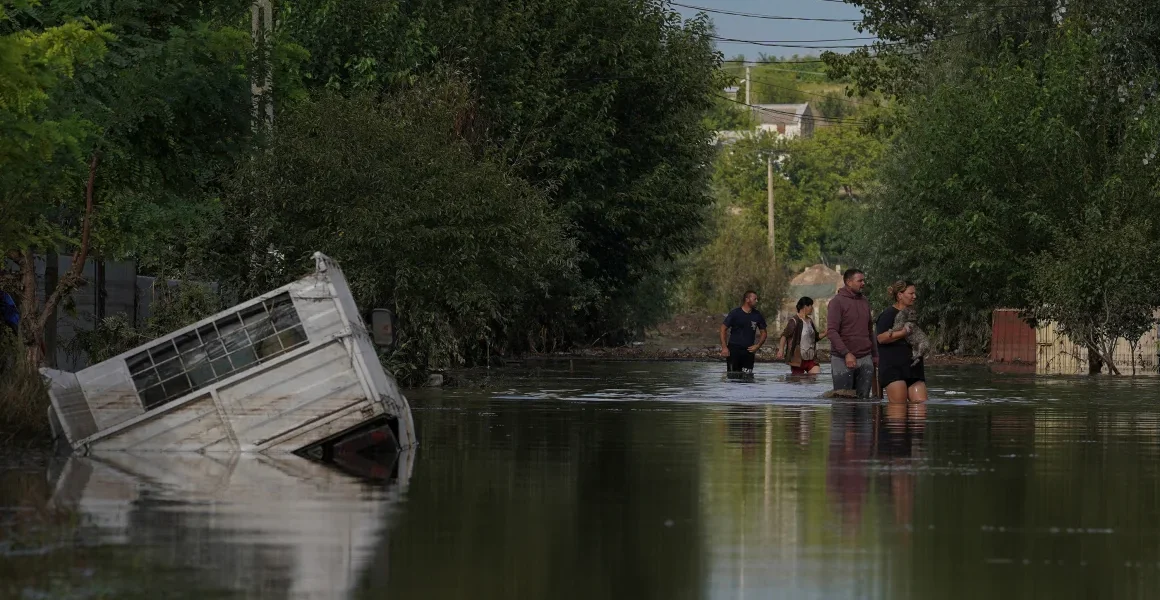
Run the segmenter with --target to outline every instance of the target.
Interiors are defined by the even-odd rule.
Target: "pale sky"
[[[708,13],[716,26],[716,35],[725,38],[793,43],[799,40],[811,40],[872,37],[854,30],[854,23],[843,22],[787,21]],[[673,0],[681,4],[728,11],[780,16],[856,20],[861,18],[861,9],[847,4],[823,0]],[[770,47],[744,43],[718,41],[717,45],[727,59],[742,53],[747,59],[754,60],[761,51],[771,56],[788,57],[793,55],[820,54],[822,49],[813,50],[800,48]],[[828,46],[866,44],[873,40],[841,41],[809,43],[800,45]],[[698,11],[679,6],[672,7],[686,18],[694,17]],[[848,48],[830,48],[836,52],[849,52]]]

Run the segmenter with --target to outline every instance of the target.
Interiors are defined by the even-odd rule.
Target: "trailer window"
[[[253,366],[267,361],[305,344],[308,340],[289,294],[283,293],[268,300],[249,306],[196,329],[161,341],[129,357],[126,361],[140,399],[146,411]]]

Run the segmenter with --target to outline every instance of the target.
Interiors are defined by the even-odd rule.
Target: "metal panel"
[[[99,431],[110,428],[145,412],[133,384],[124,360],[113,359],[75,373],[83,389]]]
[[[126,316],[131,324],[135,320],[136,294],[136,263],[129,261],[106,261],[104,270],[103,311],[104,316],[122,315]]]
[[[261,451],[271,453],[280,453],[292,452],[309,446],[319,441],[352,428],[372,417],[381,414],[381,405],[374,403],[362,401],[334,414],[322,419],[308,427],[290,430],[263,443]]]
[[[298,359],[218,390],[222,408],[231,423],[239,443],[243,449],[260,444],[308,421],[314,420],[366,398],[357,375],[352,368],[350,358],[340,341],[325,345]]]
[[[93,450],[132,450],[193,452],[201,450],[228,438],[228,432],[210,396],[206,395],[176,409],[144,422],[115,436],[99,440],[93,444]]]
[[[46,368],[41,372],[52,381],[49,390],[50,400],[60,422],[66,438],[71,444],[92,435],[98,431],[94,418],[84,395],[76,374]]]
[[[1012,309],[996,309],[992,315],[992,333],[990,347],[990,361],[1001,363],[1019,363],[1034,364],[1037,358],[1036,330],[1020,318],[1020,311]]]
[[[326,281],[317,277],[308,277],[291,284],[289,291],[302,324],[311,340],[318,340],[343,331],[345,327],[330,288]]]

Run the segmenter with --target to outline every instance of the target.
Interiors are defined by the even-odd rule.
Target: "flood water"
[[[421,446],[392,465],[387,480],[359,478],[297,458],[124,455],[63,461],[10,453],[0,460],[0,598],[665,598],[1153,598],[1160,582],[1160,379],[1060,378],[992,374],[981,368],[929,368],[932,402],[916,408],[820,399],[829,377],[814,382],[786,381],[782,365],[759,365],[755,382],[722,382],[722,364],[690,363],[560,363],[504,372],[484,385],[409,393]]]

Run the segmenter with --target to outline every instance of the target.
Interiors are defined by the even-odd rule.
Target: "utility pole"
[[[776,264],[776,257],[775,212],[773,184],[773,170],[772,153],[767,155],[767,193],[768,215],[768,231],[770,248]]]
[[[751,67],[747,65],[745,68],[745,74],[746,96],[746,104],[752,106],[751,95],[751,84],[750,71]]]
[[[264,126],[268,130],[273,127],[274,109],[272,94],[273,83],[272,64],[273,23],[272,14],[272,0],[253,0],[251,5],[252,19],[252,34],[255,53],[254,67],[251,74],[252,128],[256,132]]]

